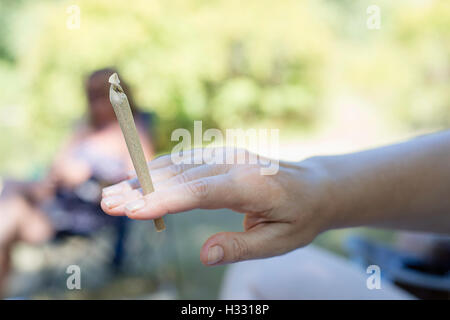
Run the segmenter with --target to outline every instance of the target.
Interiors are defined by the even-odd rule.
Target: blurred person
[[[345,155],[313,157],[299,162],[280,162],[279,171],[273,175],[261,175],[261,164],[216,164],[204,158],[191,162],[196,164],[174,164],[170,155],[157,158],[149,163],[156,191],[143,197],[137,180],[133,178],[103,189],[101,206],[105,212],[114,216],[124,215],[137,220],[155,219],[169,213],[177,213],[195,209],[214,209],[227,208],[244,214],[244,232],[221,232],[210,237],[201,248],[200,259],[205,265],[212,266],[255,259],[232,266],[229,270],[222,294],[226,298],[264,298],[268,299],[299,298],[411,298],[407,293],[388,285],[384,291],[370,293],[361,274],[342,259],[312,247],[296,250],[309,244],[319,234],[331,229],[362,226],[450,234],[450,131],[444,131],[393,145]],[[189,151],[183,156],[195,158],[197,152]],[[249,153],[244,150],[239,151],[249,158]]]
[[[133,168],[122,133],[109,100],[109,90],[108,79],[116,70],[109,68],[94,71],[88,78],[85,87],[88,103],[87,117],[80,122],[68,140],[55,157],[45,178],[37,182],[5,181],[0,200],[0,290],[4,282],[10,266],[10,253],[14,244],[19,241],[35,244],[42,243],[58,235],[70,234],[87,235],[103,226],[114,222],[102,213],[99,203],[102,187],[125,178],[128,171]],[[153,149],[148,132],[147,115],[138,111],[126,83],[120,83],[127,94],[147,159],[153,155]]]

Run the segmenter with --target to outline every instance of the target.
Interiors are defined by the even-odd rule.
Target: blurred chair
[[[440,246],[439,252],[434,252],[433,255],[426,255],[416,254],[399,249],[392,246],[383,245],[379,243],[360,236],[351,236],[346,242],[346,247],[352,260],[364,267],[371,265],[378,265],[381,269],[382,276],[419,298],[424,299],[450,299],[450,243],[447,239],[446,245]]]

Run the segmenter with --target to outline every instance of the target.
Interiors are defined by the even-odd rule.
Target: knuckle
[[[246,259],[247,256],[248,258],[249,253],[249,249],[248,245],[246,241],[240,238],[234,237],[231,242],[232,243],[233,257],[235,261]]]
[[[173,176],[176,176],[182,173],[183,169],[181,165],[173,164],[175,165],[170,165],[168,168],[169,173]]]
[[[203,179],[201,179],[187,184],[186,185],[189,193],[193,196],[199,199],[203,199],[207,197],[208,193],[208,186],[207,182]]]
[[[174,177],[176,183],[179,184],[183,184],[187,182],[188,182],[188,178],[185,172],[182,172],[182,173]]]
[[[241,148],[237,148],[239,149],[236,149],[236,153],[237,155],[245,158],[246,160],[249,155],[249,151],[245,149]]]

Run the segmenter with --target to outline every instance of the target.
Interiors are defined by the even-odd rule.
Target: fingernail
[[[124,197],[120,195],[117,195],[109,197],[103,199],[103,201],[108,208],[112,208],[117,206],[123,203]]]
[[[116,185],[110,186],[103,189],[102,192],[103,197],[110,196],[121,192],[122,188],[122,186],[118,184]]]
[[[208,251],[208,259],[207,263],[210,265],[220,262],[223,259],[224,255],[224,251],[222,247],[218,245],[217,245],[210,247]]]
[[[131,212],[133,212],[143,208],[145,205],[145,201],[142,199],[140,199],[129,203],[126,207],[127,210]]]

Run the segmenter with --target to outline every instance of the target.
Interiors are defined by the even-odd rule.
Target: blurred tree
[[[93,69],[115,65],[131,85],[139,105],[158,114],[158,151],[166,151],[171,149],[170,133],[177,127],[193,128],[193,120],[203,120],[205,127],[280,127],[298,130],[313,130],[328,110],[322,99],[334,92],[349,88],[373,102],[385,119],[405,128],[438,127],[449,123],[450,4],[447,0],[418,2],[407,6],[405,1],[379,1],[382,8],[382,28],[377,31],[368,30],[365,25],[367,1],[322,1],[224,0],[215,1],[181,0],[154,1],[134,0],[132,6],[120,0],[34,1],[0,1],[0,87],[2,99],[0,103],[0,154],[0,172],[28,174],[34,169],[45,166],[75,121],[84,115],[86,103],[83,90],[83,79]],[[80,29],[70,29],[65,26],[69,15],[65,10],[71,5],[79,5],[81,15]]]

